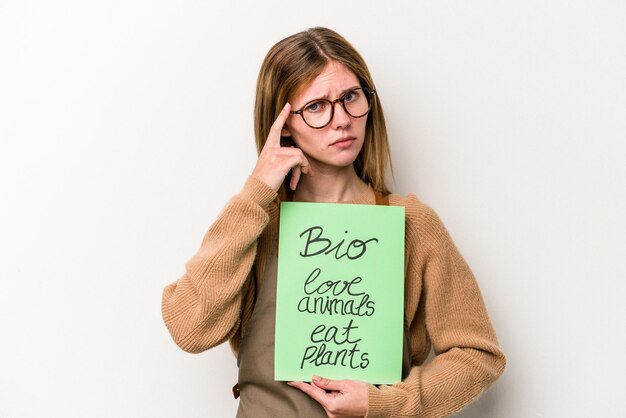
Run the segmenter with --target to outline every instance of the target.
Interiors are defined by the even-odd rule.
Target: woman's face
[[[350,166],[356,159],[363,145],[365,134],[367,115],[360,118],[352,118],[338,101],[334,106],[334,116],[328,125],[320,129],[314,129],[307,125],[299,114],[291,114],[281,135],[286,136],[291,136],[296,145],[301,149],[315,169],[324,169]],[[309,85],[305,86],[291,102],[292,111],[301,109],[304,105],[317,99],[326,99],[332,101],[341,97],[349,91],[361,86],[355,74],[342,64],[334,61],[330,61],[319,76],[314,79]]]

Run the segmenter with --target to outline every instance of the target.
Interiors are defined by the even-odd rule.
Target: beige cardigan
[[[406,213],[405,264],[405,314],[409,325],[410,345],[413,367],[404,381],[393,385],[370,386],[367,418],[382,417],[447,417],[457,412],[486,390],[501,374],[505,366],[505,358],[499,346],[475,278],[436,213],[411,193],[407,198],[392,193],[389,197],[390,205],[404,206]],[[272,239],[278,231],[278,195],[263,182],[250,177],[240,193],[231,199],[206,234],[198,251],[186,264],[186,274],[163,290],[162,316],[175,342],[185,351],[199,353],[228,340],[236,356],[252,312],[256,295],[256,280],[262,276]],[[372,188],[350,203],[376,204]],[[432,346],[436,355],[434,360],[423,366]]]

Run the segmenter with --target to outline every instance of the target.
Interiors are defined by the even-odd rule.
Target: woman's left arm
[[[364,417],[368,418],[407,417],[434,418],[450,416],[459,411],[486,390],[503,372],[506,360],[500,348],[476,281],[469,267],[457,249],[442,222],[432,209],[418,200],[413,194],[406,201],[407,224],[406,229],[407,262],[406,295],[405,302],[409,321],[411,353],[415,364],[406,378],[397,384],[376,386],[354,381],[332,381],[325,379],[317,383],[291,383],[321,403],[329,417]],[[429,339],[437,356],[425,366],[419,365],[427,353]],[[362,410],[363,402],[368,406]]]
[[[459,411],[485,391],[503,372],[506,361],[498,342],[477,283],[471,270],[459,252],[445,227],[435,212],[412,195],[406,201],[407,225],[407,282],[408,290],[406,300],[410,325],[410,342],[414,363],[422,363],[424,342],[430,340],[436,356],[431,362],[423,366],[414,365],[409,374],[402,382],[392,385],[368,386],[368,405],[367,418],[390,417],[448,417]]]

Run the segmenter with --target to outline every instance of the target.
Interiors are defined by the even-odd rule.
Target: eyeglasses
[[[289,112],[292,114],[299,114],[307,125],[314,129],[320,129],[326,127],[331,121],[333,117],[336,103],[340,102],[347,114],[354,118],[361,118],[369,113],[375,90],[363,87],[360,87],[349,91],[339,98],[332,101],[325,99],[316,99],[305,104],[301,109]]]

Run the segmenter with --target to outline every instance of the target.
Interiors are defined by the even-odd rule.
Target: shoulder
[[[404,206],[407,220],[411,225],[424,227],[435,222],[440,222],[439,217],[434,209],[415,195],[414,193],[409,193],[406,197],[398,194],[393,193],[389,195],[389,204],[395,206]]]
[[[406,225],[405,223],[407,241],[417,242],[432,239],[448,238],[448,233],[440,218],[436,212],[431,206],[420,199],[415,193],[410,193],[406,196],[393,193],[389,195],[389,204],[395,206],[403,206],[405,209]]]

